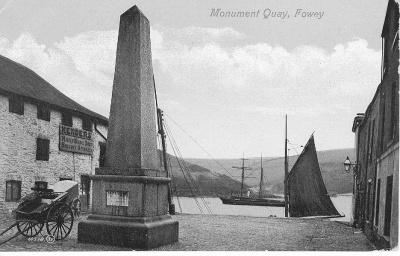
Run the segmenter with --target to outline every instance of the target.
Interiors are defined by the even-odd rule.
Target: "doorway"
[[[390,236],[391,217],[392,199],[392,193],[393,179],[393,175],[387,177],[386,195],[385,208],[385,214],[384,231],[384,235],[386,236]]]
[[[90,205],[90,184],[91,186],[90,178],[88,174],[82,174],[81,177],[81,191],[80,195],[81,207],[83,211],[87,211],[89,209]]]

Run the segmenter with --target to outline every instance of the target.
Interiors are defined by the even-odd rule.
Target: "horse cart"
[[[69,180],[64,180],[56,183],[51,188],[47,188],[47,182],[37,181],[34,188],[32,188],[33,192],[22,198],[18,206],[13,212],[16,221],[13,224],[0,234],[0,236],[4,234],[16,226],[18,231],[11,237],[0,243],[0,245],[5,243],[21,234],[27,238],[38,236],[45,227],[48,235],[55,240],[61,240],[67,237],[70,233],[73,226],[74,219],[80,215],[81,204],[79,198],[79,191],[77,182]]]

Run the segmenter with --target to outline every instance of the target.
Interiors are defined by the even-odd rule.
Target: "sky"
[[[284,115],[288,114],[288,139],[293,145],[289,154],[296,154],[302,150],[297,145],[304,145],[313,131],[317,150],[324,150],[354,147],[354,135],[351,130],[353,119],[356,114],[365,111],[380,81],[381,41],[380,36],[388,1],[376,0],[301,0],[297,1],[279,0],[250,1],[232,0],[226,1],[194,0],[158,1],[152,0],[140,1],[118,0],[109,1],[89,0],[0,0],[0,54],[24,65],[33,70],[65,94],[86,107],[105,116],[109,116],[115,61],[119,15],[132,6],[137,5],[151,22],[151,41],[153,65],[159,104],[166,114],[166,122],[183,156],[194,158],[237,158],[243,156],[282,156],[284,152]],[[226,13],[237,11],[254,13],[253,17],[226,17]]]

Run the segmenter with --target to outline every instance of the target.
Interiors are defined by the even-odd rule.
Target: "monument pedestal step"
[[[155,169],[137,168],[118,169],[105,167],[100,167],[102,168],[96,168],[95,170],[95,174],[98,175],[113,175],[134,176],[139,176],[158,177],[166,177],[166,172],[164,171],[159,170]]]
[[[174,243],[178,241],[179,223],[173,219],[168,215],[149,217],[128,217],[104,215],[90,215],[87,220],[81,221],[78,225],[78,242],[84,243],[103,244],[115,246],[126,247],[134,249],[145,249],[143,250],[154,248],[164,245]]]

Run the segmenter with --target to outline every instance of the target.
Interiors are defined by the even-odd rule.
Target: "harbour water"
[[[219,198],[207,197],[200,198],[184,197],[179,197],[179,199],[174,197],[175,210],[180,213],[197,214],[206,214],[229,215],[238,215],[258,217],[284,217],[284,208],[282,207],[254,206],[240,205],[233,205],[223,204]],[[345,215],[345,217],[335,218],[334,220],[349,222],[351,218],[352,210],[351,212],[352,194],[339,194],[330,198],[341,215]]]

